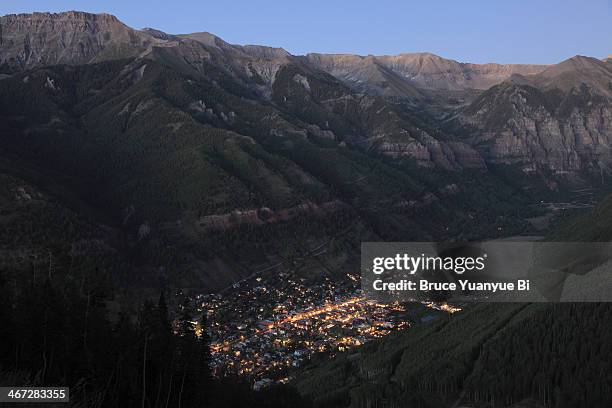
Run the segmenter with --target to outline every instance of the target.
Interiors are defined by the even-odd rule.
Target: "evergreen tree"
[[[12,305],[13,297],[10,289],[7,284],[3,271],[0,270],[0,365],[6,364],[5,368],[12,367],[15,343],[14,345],[14,334],[15,330],[12,311]]]

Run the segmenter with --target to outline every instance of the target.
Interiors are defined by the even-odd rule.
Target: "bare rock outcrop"
[[[320,218],[348,208],[346,204],[338,200],[318,204],[310,202],[307,202],[293,207],[281,209],[275,211],[267,207],[263,207],[258,209],[238,210],[225,214],[209,215],[201,217],[198,221],[198,228],[204,231],[223,231],[246,226],[255,227],[267,224],[274,224],[282,222],[288,222],[299,216],[306,216]]]
[[[551,67],[536,76],[517,78],[503,83],[486,92],[464,111],[462,120],[481,131],[474,141],[488,161],[521,165],[527,173],[543,167],[557,174],[572,174],[585,170],[597,173],[612,171],[612,67],[597,59],[578,56]]]
[[[41,13],[10,15],[0,17],[0,64],[14,70],[26,69],[44,65],[89,63],[98,60],[136,56],[148,49],[154,43],[162,41],[146,33],[131,29],[110,14],[94,14],[73,11],[64,13]]]

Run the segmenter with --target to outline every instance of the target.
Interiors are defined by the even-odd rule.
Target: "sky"
[[[394,0],[313,0],[301,1],[281,0],[189,1],[150,0],[146,1],[126,0],[0,0],[0,15],[38,11],[55,12],[73,10],[111,13],[132,28],[153,27],[172,34],[208,31],[234,44],[257,44],[281,47],[294,54],[304,54],[309,52],[387,55],[405,52],[429,52],[463,62],[534,63],[556,63],[578,54],[601,58],[612,54],[612,0],[512,0],[432,0],[426,1]]]

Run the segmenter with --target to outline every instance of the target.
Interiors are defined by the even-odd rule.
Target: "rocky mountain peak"
[[[59,13],[38,13],[0,16],[0,64],[4,71],[13,71],[45,65],[86,63],[105,58],[116,58],[137,55],[148,47],[154,38],[143,32],[136,31],[128,27],[111,14],[96,14],[74,11]]]
[[[99,31],[108,31],[113,32],[125,30],[130,30],[127,26],[121,22],[113,15],[104,13],[96,14],[78,11],[70,11],[59,13],[37,12],[29,14],[11,14],[0,17],[0,23],[5,33],[9,30],[18,28],[22,31],[25,29],[35,30],[41,32],[54,29],[59,30],[69,30],[94,32]]]
[[[426,53],[415,53],[411,54],[407,53],[403,53],[396,56],[382,56],[379,58],[383,61],[387,61],[391,64],[395,64],[395,67],[402,69],[406,69],[410,68],[414,71],[425,73],[433,73],[459,65],[458,62],[450,59],[446,59],[434,54],[424,52]]]
[[[244,52],[251,56],[256,58],[269,59],[284,59],[291,56],[291,54],[282,48],[278,47],[270,47],[258,45],[245,45],[240,47]]]
[[[552,76],[557,75],[563,72],[580,70],[578,71],[590,71],[597,70],[601,69],[602,65],[601,61],[595,58],[580,55],[576,55],[557,64],[552,65],[542,72],[542,76]]]
[[[577,55],[558,64],[550,66],[536,75],[513,75],[509,80],[484,92],[464,111],[467,121],[481,129],[480,140],[490,144],[485,156],[486,160],[508,164],[520,164],[526,173],[534,172],[537,166],[547,168],[559,176],[575,175],[584,170],[594,173],[612,173],[612,161],[610,157],[610,136],[612,132],[612,111],[609,104],[612,99],[612,66],[608,63],[595,58]]]
[[[230,45],[217,36],[208,32],[195,32],[197,33],[184,34],[177,36],[181,38],[185,38],[193,40],[210,47],[217,48],[217,49],[230,47]]]
[[[534,83],[545,88],[555,88],[566,92],[572,89],[577,89],[584,85],[595,91],[601,95],[612,97],[612,88],[609,87],[612,82],[612,70],[609,64],[605,62],[595,58],[577,55],[558,64],[549,67],[534,77]]]
[[[172,36],[162,31],[153,28],[147,27],[140,30],[143,32],[155,38],[157,38],[163,40],[168,40],[172,38]]]

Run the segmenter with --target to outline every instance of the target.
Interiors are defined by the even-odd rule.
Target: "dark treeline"
[[[109,319],[107,304],[108,296],[101,287],[84,289],[63,281],[62,288],[48,276],[33,283],[7,279],[5,270],[0,273],[0,386],[69,386],[72,406],[161,408],[170,407],[253,407],[306,406],[294,389],[284,386],[272,387],[261,392],[253,392],[249,384],[232,379],[216,379],[211,376],[209,338],[205,330],[196,332],[196,328],[206,327],[205,316],[200,316],[198,325],[191,323],[199,316],[184,302],[179,306],[174,324],[169,314],[165,298],[162,292],[157,302],[146,301],[137,313],[119,313],[117,318]]]
[[[471,375],[465,383],[466,400],[494,402],[501,406],[514,404],[527,398],[533,398],[543,402],[548,407],[560,408],[579,407],[610,407],[612,401],[612,332],[607,326],[612,319],[612,308],[609,303],[573,303],[552,305],[549,309],[522,320],[521,324],[513,326],[501,336],[494,337],[483,348]]]
[[[390,407],[435,408],[445,407],[512,408],[612,408],[612,333],[607,326],[612,319],[612,305],[608,303],[535,303],[531,304],[507,303],[470,305],[462,311],[430,323],[413,325],[410,329],[364,345],[360,350],[359,359],[341,355],[303,372],[295,384],[305,396],[311,396],[314,407]]]

